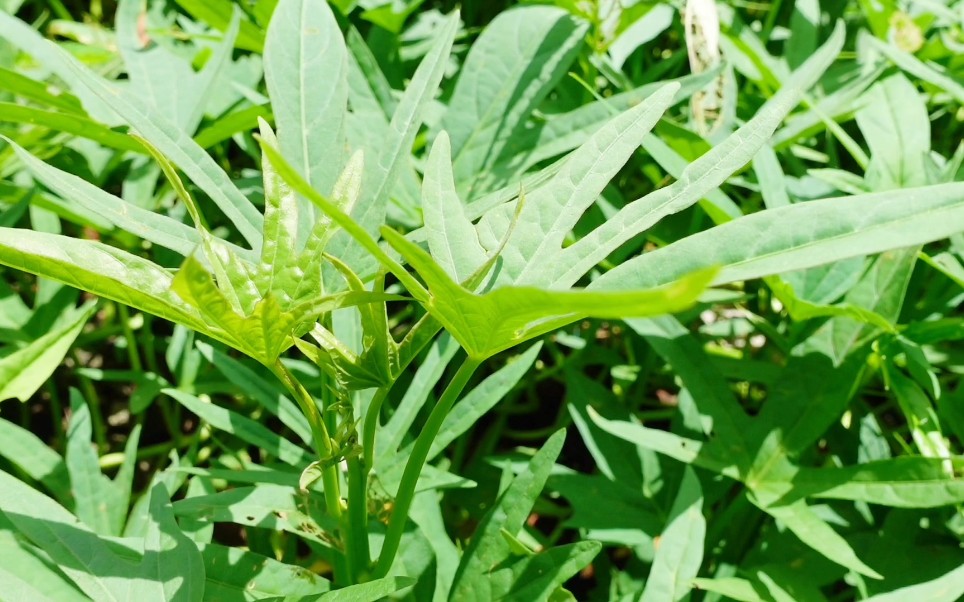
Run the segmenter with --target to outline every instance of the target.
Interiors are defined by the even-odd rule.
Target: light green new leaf
[[[172,278],[168,271],[145,259],[102,243],[41,232],[11,228],[0,228],[0,263],[81,289],[201,331],[206,330],[198,310],[185,303],[170,290]]]
[[[65,319],[61,326],[44,334],[24,347],[16,350],[0,359],[0,400],[15,398],[25,402],[46,382],[60,364],[96,308],[96,302],[92,301],[79,308],[68,308],[65,312]],[[2,251],[3,247],[0,242],[0,263],[4,263]]]
[[[184,263],[172,282],[172,290],[188,305],[199,308],[204,325],[195,329],[210,335],[249,355],[266,365],[273,365],[279,356],[293,344],[296,336],[309,328],[322,315],[339,308],[384,301],[399,300],[400,296],[364,291],[351,291],[330,295],[319,295],[305,300],[287,310],[283,310],[274,295],[270,294],[256,302],[250,313],[243,315],[238,313],[215,282],[211,274],[192,255]]]
[[[686,168],[676,182],[629,204],[591,233],[562,252],[547,281],[554,286],[569,286],[623,243],[665,217],[691,206],[717,187],[736,171],[751,161],[779,124],[810,88],[819,80],[841,49],[845,36],[843,24],[839,23],[827,43],[813,55],[757,113],[751,120]],[[703,253],[710,263],[719,261],[718,256]],[[744,241],[735,248],[745,248]],[[710,230],[711,236],[717,236],[714,230]]]
[[[696,269],[710,265],[722,266],[712,282],[718,284],[746,280],[815,266],[847,258],[873,254],[893,249],[918,245],[941,239],[964,230],[964,183],[952,183],[911,189],[807,202],[752,214],[680,240],[655,251],[638,256],[609,271],[591,284],[591,289],[644,288],[664,284]]]
[[[641,602],[679,601],[687,597],[692,587],[691,582],[696,576],[702,563],[706,530],[706,521],[702,513],[703,495],[699,480],[692,468],[686,466],[677,496],[670,511],[666,526],[659,538],[659,542],[642,597]]]
[[[585,291],[550,291],[527,287],[502,287],[481,295],[473,293],[452,280],[426,252],[391,229],[383,228],[383,236],[423,278],[430,290],[409,291],[460,343],[472,359],[483,359],[535,337],[587,316],[604,318],[642,317],[680,311],[692,305],[697,299],[713,276],[713,270],[698,272],[685,277],[665,288],[621,293],[597,293]]]
[[[489,24],[471,47],[449,103],[450,108],[440,122],[440,129],[447,131],[451,139],[455,160],[454,171],[459,192],[471,199],[475,183],[500,156],[504,148],[540,103],[561,79],[578,52],[587,28],[573,19],[562,9],[545,6],[530,6],[502,12]]]
[[[341,31],[327,2],[319,3],[309,0],[281,0],[274,10],[267,33],[264,52],[265,78],[278,132],[278,147],[310,185],[323,194],[329,194],[341,169],[344,158],[344,117],[347,111],[348,90],[347,73],[347,52]],[[300,216],[304,222],[312,215],[310,206],[302,207]],[[306,236],[309,220],[303,232]]]
[[[293,296],[295,291],[289,291],[283,285],[284,273],[294,258],[297,246],[299,217],[297,198],[291,189],[275,171],[267,157],[262,158],[262,168],[264,184],[265,213],[261,259],[257,283],[263,295],[271,292],[282,298]],[[277,141],[268,123],[259,117],[260,136],[269,144],[277,147]]]

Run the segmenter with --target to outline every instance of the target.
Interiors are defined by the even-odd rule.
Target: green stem
[[[375,447],[375,438],[381,407],[391,389],[390,385],[378,389],[375,393],[368,407],[365,418],[363,428],[363,446],[364,466],[366,474],[371,471],[374,463]]]
[[[393,564],[408,517],[415,493],[418,478],[427,459],[433,443],[437,436],[446,417],[481,361],[473,358],[468,358],[459,368],[449,383],[418,436],[413,447],[402,476],[383,545],[373,576],[374,579],[385,577]]]
[[[275,364],[269,367],[294,397],[308,420],[312,433],[316,454],[326,464],[322,470],[322,480],[327,512],[341,524],[343,514],[341,502],[338,466],[333,460],[334,446],[322,415],[310,394],[291,372],[278,359]],[[342,558],[336,555],[335,569],[337,575],[348,575]]]
[[[365,581],[369,570],[371,561],[367,528],[368,519],[367,506],[367,473],[361,459],[356,456],[347,460],[348,468],[348,502],[346,542],[346,554],[348,554],[348,562],[357,583]]]
[[[143,366],[139,353],[137,342],[130,324],[131,318],[130,313],[126,305],[118,303],[117,306],[123,332],[126,340],[128,357],[131,369],[137,372],[142,372]]]

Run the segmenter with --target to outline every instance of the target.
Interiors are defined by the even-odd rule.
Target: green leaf
[[[62,113],[8,102],[0,102],[0,121],[25,124],[48,128],[92,140],[107,147],[119,150],[142,153],[143,149],[127,135],[110,129],[82,115]]]
[[[428,458],[430,460],[443,451],[446,447],[471,428],[515,387],[529,371],[542,348],[542,343],[536,343],[519,356],[511,359],[507,364],[487,377],[459,400],[446,417],[437,436],[433,441]]]
[[[251,202],[240,191],[214,159],[209,155],[181,129],[136,97],[122,94],[115,88],[88,70],[69,55],[58,49],[63,54],[70,69],[81,84],[114,110],[142,136],[189,176],[215,203],[238,230],[255,252],[260,251],[261,235],[263,218]]]
[[[202,240],[196,230],[172,218],[149,211],[127,202],[76,176],[65,172],[43,162],[11,140],[5,138],[19,158],[37,179],[59,195],[104,218],[111,224],[146,240],[174,251],[186,257],[191,254]],[[131,138],[127,137],[143,151],[144,147]]]
[[[934,602],[954,602],[964,596],[964,566],[961,566],[934,580],[904,587],[885,593],[872,596],[866,599],[867,602],[903,602],[909,600],[926,600]]]
[[[692,587],[691,582],[697,575],[703,560],[704,540],[706,533],[706,521],[702,513],[703,501],[702,489],[694,471],[687,466],[676,498],[670,511],[666,527],[661,534],[641,602],[662,601],[677,601],[687,597]]]
[[[296,487],[263,484],[252,487],[238,487],[210,495],[205,495],[179,500],[173,505],[176,515],[215,523],[226,522],[272,530],[284,531],[330,548],[331,542],[330,533],[334,533],[337,523],[324,515],[316,494],[300,492]]]
[[[65,502],[70,499],[70,481],[63,458],[33,433],[0,417],[0,456],[15,466],[32,479],[42,484],[60,500]]]
[[[514,569],[518,562],[505,564],[511,555],[511,547],[501,533],[505,531],[513,535],[520,531],[547,479],[562,448],[565,436],[564,431],[557,431],[532,459],[524,472],[515,478],[490,511],[484,517],[463,556],[452,587],[451,599],[497,599],[510,594],[524,572]],[[582,542],[580,552],[575,556],[588,562],[595,554],[591,548],[592,542]],[[560,570],[554,557],[545,559]],[[566,550],[561,553],[566,557],[570,550]],[[530,561],[539,556],[529,557]]]
[[[516,227],[510,236],[503,254],[504,264],[499,281],[538,286],[557,286],[555,265],[566,252],[561,248],[567,234],[639,147],[643,139],[674,100],[678,87],[674,83],[662,87],[638,105],[612,119],[566,159],[558,173],[544,185],[526,195],[526,203],[521,209]]]
[[[692,274],[663,289],[622,293],[596,293],[585,291],[550,291],[527,287],[502,287],[481,295],[475,294],[454,282],[424,250],[392,230],[383,228],[383,236],[423,278],[431,291],[409,291],[459,342],[472,358],[483,359],[535,337],[587,316],[606,318],[639,317],[680,311],[694,303],[713,275],[712,270]]]
[[[741,602],[769,602],[769,597],[765,598],[761,595],[765,590],[748,580],[732,577],[712,578],[694,578],[691,583],[695,589],[716,593]]]
[[[413,585],[417,581],[408,577],[395,576],[397,577],[388,577],[350,586],[321,594],[302,596],[291,596],[263,598],[263,602],[376,602],[384,599],[394,593]]]
[[[205,343],[199,341],[195,344],[203,356],[230,381],[242,389],[248,397],[256,401],[267,410],[279,418],[282,423],[289,428],[306,444],[312,444],[310,428],[306,419],[294,402],[286,396],[277,381],[266,379],[241,362]]]
[[[843,317],[834,318],[823,325],[802,347],[808,350],[815,350],[832,358],[836,364],[843,364],[849,355],[880,334],[879,324],[889,325],[897,322],[918,254],[918,247],[885,252],[872,260],[869,268],[845,296],[843,306],[860,307],[858,316],[863,317],[876,315],[869,324]],[[885,326],[883,330],[892,332],[896,329],[892,326]]]
[[[740,475],[752,462],[751,452],[756,446],[749,437],[751,429],[748,418],[729,388],[727,380],[719,370],[708,364],[701,342],[678,320],[670,315],[645,320],[635,319],[625,321],[627,325],[646,340],[660,356],[664,358],[678,375],[693,398],[703,424],[688,425],[695,432],[692,436],[706,436],[709,440],[699,448],[698,462],[717,462],[723,474]],[[661,453],[680,453],[689,458],[695,450],[685,441],[674,441],[670,437]]]
[[[200,552],[193,541],[181,531],[175,520],[170,500],[164,485],[158,482],[150,490],[149,514],[150,519],[144,541],[144,557],[138,569],[150,579],[143,584],[131,588],[129,595],[135,599],[159,599],[189,602],[201,599],[204,591],[205,571]]]
[[[393,463],[405,461],[396,452],[404,441],[406,435],[418,417],[419,413],[427,403],[449,364],[459,349],[458,344],[449,336],[444,334],[435,340],[428,350],[408,386],[402,399],[394,409],[391,417],[386,424],[378,429],[376,443],[376,466],[382,462]]]
[[[803,542],[836,563],[863,575],[877,579],[884,579],[881,575],[864,563],[846,540],[835,531],[823,520],[803,500],[788,505],[776,506],[766,506],[761,508],[782,523]]]
[[[204,22],[221,31],[227,31],[232,21],[236,5],[227,0],[175,0],[186,12],[196,19]],[[249,50],[258,53],[264,52],[265,36],[263,29],[250,20],[242,19],[239,26],[239,31],[234,45],[239,49]]]
[[[0,401],[13,397],[25,402],[35,394],[48,380],[60,364],[89,319],[96,309],[97,303],[92,301],[79,308],[69,308],[64,312],[61,326],[46,333],[26,346],[0,358]],[[0,262],[3,262],[3,247],[0,243]]]
[[[140,0],[120,0],[115,17],[115,28],[118,48],[123,59],[130,83],[129,94],[135,95],[154,111],[186,133],[193,134],[201,120],[217,79],[230,59],[238,32],[240,17],[238,10],[230,20],[223,41],[205,62],[202,70],[196,72],[189,61],[183,56],[171,51],[169,45],[143,41],[143,30],[151,27],[151,15]]]
[[[275,9],[268,30],[264,48],[265,78],[278,130],[278,148],[312,187],[326,195],[330,193],[344,162],[344,117],[347,111],[348,90],[347,75],[347,50],[339,27],[327,3],[318,4],[309,0],[281,0]],[[301,209],[300,218],[304,221],[311,217],[310,205]]]
[[[898,406],[905,418],[915,444],[921,454],[927,457],[950,458],[951,452],[941,431],[939,419],[934,405],[919,385],[912,379],[906,376],[890,362],[885,362],[883,368],[886,381],[898,402]],[[953,475],[948,462],[946,469]]]
[[[170,513],[170,506],[163,485],[157,484],[151,489],[147,537],[130,542],[131,548],[121,548],[97,536],[60,505],[4,472],[0,470],[0,503],[5,515],[22,534],[43,550],[82,591],[93,599],[120,602],[131,598],[160,599],[184,602],[200,599],[203,569],[197,549],[192,541],[180,532]]]
[[[480,243],[476,229],[466,214],[464,206],[456,191],[454,177],[452,172],[450,143],[447,133],[443,131],[435,138],[427,163],[423,183],[423,207],[426,237],[431,254],[448,275],[459,283],[464,282],[487,260],[487,253]]]
[[[459,23],[458,12],[447,17],[438,28],[437,38],[409,82],[392,118],[387,139],[383,140],[378,148],[370,150],[367,155],[377,160],[368,162],[368,168],[363,180],[360,200],[352,214],[360,228],[370,235],[375,235],[385,222],[388,201],[402,166],[409,160],[412,146],[444,74]],[[363,267],[371,261],[366,252],[367,247],[349,230],[355,242],[343,235],[337,236],[332,240],[328,252],[341,260],[358,273],[366,273]],[[295,189],[303,193],[289,178],[285,178]]]
[[[236,436],[247,443],[263,449],[271,455],[288,464],[297,467],[303,467],[312,461],[311,454],[263,425],[237,413],[204,401],[193,395],[174,389],[163,389],[163,393],[168,395],[215,428]]]
[[[873,85],[865,95],[864,104],[856,114],[856,121],[870,148],[871,159],[866,178],[875,191],[924,185],[929,183],[927,164],[931,147],[931,129],[926,105],[914,85],[902,74],[898,73]]]
[[[459,191],[466,198],[472,198],[475,183],[499,157],[503,149],[541,102],[563,77],[578,52],[587,28],[558,8],[543,6],[530,6],[502,12],[485,29],[471,48],[449,102],[450,108],[442,119],[439,129],[447,131],[451,139],[455,159],[454,172]]]
[[[613,435],[642,447],[655,451],[687,464],[694,464],[733,478],[738,478],[745,469],[723,454],[718,446],[691,439],[688,439],[664,430],[651,428],[625,421],[614,421],[603,418],[590,407],[589,416],[600,428]]]
[[[868,45],[883,55],[904,71],[924,81],[931,83],[944,91],[959,103],[964,103],[964,86],[957,81],[950,75],[945,73],[943,69],[934,63],[924,63],[912,54],[902,51],[894,45],[877,39],[864,32],[860,32],[860,41]]]
[[[632,259],[611,270],[592,283],[591,289],[644,288],[664,284],[695,269],[712,265],[722,265],[712,283],[717,284],[740,281],[811,267],[849,258],[917,245],[945,238],[964,229],[964,182],[834,199],[819,200],[756,213],[688,237]]]
[[[326,579],[305,568],[281,562],[243,549],[215,544],[201,545],[201,552],[207,577],[204,591],[205,599],[216,600],[223,602],[244,602],[269,598],[275,596],[304,596],[323,593],[331,590],[331,583]]]
[[[549,281],[554,286],[570,285],[622,244],[668,215],[679,212],[697,202],[751,160],[787,114],[816,82],[832,62],[843,45],[845,34],[843,24],[838,24],[828,42],[812,56],[756,114],[751,120],[686,168],[677,181],[625,206],[613,217],[561,253]],[[703,254],[713,261],[718,261],[717,255]],[[734,250],[746,248],[744,243],[730,248]],[[651,256],[645,253],[640,259]]]
[[[0,9],[0,38],[31,56],[41,65],[67,84],[71,91],[83,104],[84,110],[93,118],[110,126],[120,124],[118,116],[107,104],[85,87],[73,70],[72,57],[47,40],[33,27]]]
[[[895,507],[910,508],[930,508],[964,503],[964,481],[948,474],[946,459],[907,456],[861,464],[856,466],[821,468],[799,468],[788,485],[792,487],[781,499],[779,503],[787,503],[804,497],[855,500]],[[768,487],[764,481],[760,486]]]
[[[92,427],[89,407],[79,392],[74,388],[70,389],[71,416],[67,436],[65,460],[71,483],[71,490],[75,513],[87,526],[100,535],[120,535],[127,512],[127,496],[117,489],[109,479],[101,473],[98,456],[91,443]]]

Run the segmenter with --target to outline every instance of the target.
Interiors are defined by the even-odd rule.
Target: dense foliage
[[[510,2],[395,0],[0,0],[0,319],[0,600],[747,600],[956,600],[964,594],[964,314],[964,1],[890,0],[736,2],[620,0]]]

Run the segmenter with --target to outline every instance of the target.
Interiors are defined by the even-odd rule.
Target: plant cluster
[[[814,0],[735,8],[704,1],[525,2],[518,6],[393,0],[119,0],[116,4],[6,1],[0,10],[0,266],[0,378],[0,600],[828,600],[955,599],[964,594],[963,360],[964,282],[963,3],[947,0],[820,3]]]

